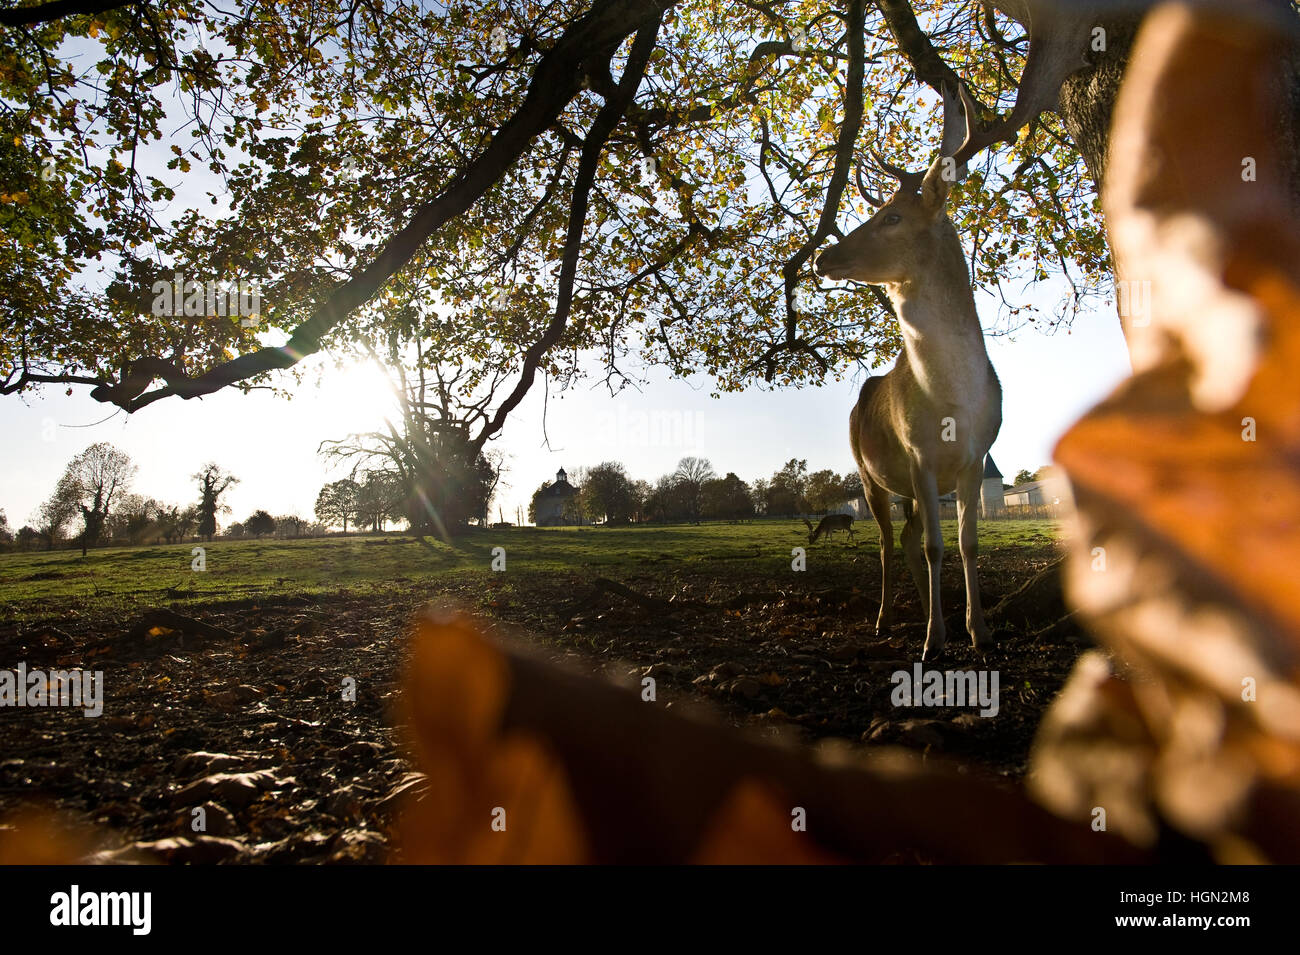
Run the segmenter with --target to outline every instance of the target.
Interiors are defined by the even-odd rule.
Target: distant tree
[[[635,504],[634,490],[622,464],[615,462],[604,462],[588,470],[580,492],[581,510],[586,519],[594,523],[622,524],[631,520]]]
[[[806,494],[808,482],[806,460],[792,459],[773,475],[768,487],[766,512],[769,516],[797,514],[809,510]]]
[[[486,450],[470,438],[471,424],[483,416],[483,405],[465,397],[475,381],[490,390],[490,383],[480,380],[474,369],[463,367],[450,369],[418,362],[409,371],[399,359],[391,367],[393,394],[398,400],[400,417],[385,420],[385,430],[354,434],[320,444],[319,453],[335,459],[352,461],[354,469],[371,468],[393,475],[400,484],[400,508],[371,513],[371,525],[404,518],[417,533],[431,533],[443,539],[462,531],[470,522],[484,524],[504,467],[500,452]]]
[[[701,489],[702,507],[702,516],[707,519],[734,520],[751,517],[754,511],[750,487],[735,474],[730,472],[723,477],[710,479],[704,482]]]
[[[643,523],[650,519],[647,506],[653,493],[653,487],[645,480],[637,479],[632,482],[633,508],[633,520],[637,523]]]
[[[21,550],[26,551],[34,549],[37,542],[41,539],[42,535],[39,531],[29,525],[25,525],[16,533],[16,546]]]
[[[176,516],[175,527],[179,539],[183,540],[194,531],[198,523],[198,512],[196,506],[191,505],[186,508],[180,509]]]
[[[234,522],[227,527],[224,534],[229,538],[234,539],[238,539],[246,536],[246,532],[245,525],[240,522]]]
[[[840,506],[847,497],[843,482],[839,475],[828,469],[813,472],[808,478],[805,495],[811,510],[819,513],[833,510]]]
[[[154,529],[156,536],[168,543],[176,543],[180,538],[178,532],[177,524],[181,509],[178,505],[167,505],[155,502],[156,508],[154,516]]]
[[[689,505],[686,499],[686,495],[676,474],[666,474],[658,479],[646,501],[645,508],[650,519],[659,522],[681,521],[689,519]]]
[[[668,521],[668,491],[672,483],[670,476],[663,476],[657,480],[646,497],[643,507],[648,520],[661,523]]]
[[[10,530],[7,517],[4,510],[0,508],[0,542],[9,543],[14,539]]]
[[[389,521],[402,519],[412,507],[420,507],[418,499],[411,501],[406,496],[404,482],[397,473],[385,470],[367,471],[360,485],[357,501],[357,522],[359,527],[365,527],[375,531],[383,531]],[[421,526],[424,522],[412,522],[413,527]],[[425,521],[430,519],[427,515]]]
[[[194,528],[197,522],[197,506],[191,505],[183,509],[177,505],[160,505],[156,520],[159,531],[166,542],[173,543],[184,540]]]
[[[299,515],[279,515],[275,519],[275,533],[277,537],[286,539],[291,538],[299,538],[305,535],[309,523]]]
[[[1035,479],[1034,474],[1025,469],[1021,469],[1016,475],[1014,479],[1013,486],[1019,486],[1025,484],[1032,483]]]
[[[227,472],[214,462],[209,462],[191,477],[199,483],[200,497],[197,506],[198,534],[210,542],[216,532],[217,524],[217,514],[231,510],[220,503],[221,496],[232,486],[239,483],[239,479]]]
[[[527,513],[528,521],[533,524],[536,524],[537,520],[538,505],[543,495],[550,486],[552,482],[547,481],[542,483],[534,492],[530,500]]]
[[[702,505],[702,489],[705,482],[717,476],[708,459],[688,456],[681,459],[673,475],[679,492],[686,507],[687,517],[693,521],[699,521]]]
[[[806,493],[807,481],[807,461],[792,458],[781,467],[773,476],[771,484],[788,487],[792,492],[801,497]]]
[[[38,509],[34,518],[37,531],[45,541],[47,550],[52,550],[54,546],[62,537],[64,529],[77,516],[79,491],[74,480],[65,472],[52,495]]]
[[[244,523],[244,527],[247,533],[255,537],[260,538],[275,531],[276,527],[276,520],[266,510],[256,510]]]
[[[341,525],[343,533],[347,533],[348,525],[358,514],[361,486],[353,479],[348,478],[325,484],[320,490],[314,509],[315,517],[326,525]]]
[[[755,515],[766,515],[770,489],[770,481],[765,478],[758,478],[751,486],[751,497]]]
[[[80,538],[82,556],[98,541],[108,515],[120,497],[126,494],[137,469],[128,455],[106,442],[98,442],[90,446],[69,463],[61,480],[59,493],[72,500],[83,518],[83,528]]]
[[[154,499],[135,494],[127,494],[122,497],[113,513],[108,516],[104,528],[107,537],[115,541],[133,544],[138,544],[163,536],[160,519],[164,511],[163,506]]]
[[[846,473],[842,481],[844,492],[843,500],[852,500],[864,497],[865,495],[861,477],[857,471],[852,471]]]

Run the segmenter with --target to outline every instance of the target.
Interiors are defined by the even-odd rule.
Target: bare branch
[[[623,117],[643,78],[657,39],[662,17],[660,13],[647,25],[638,30],[615,94],[601,107],[585,139],[574,184],[555,309],[551,321],[541,337],[526,350],[520,380],[471,443],[474,453],[479,452],[487,441],[501,429],[508,415],[521,402],[533,383],[541,359],[559,341],[566,327],[572,304],[574,286],[590,195],[602,152],[611,133]]]
[[[824,200],[820,218],[815,232],[783,266],[786,310],[785,332],[787,345],[793,345],[798,337],[798,317],[794,299],[800,272],[817,247],[834,230],[840,204],[851,170],[855,145],[861,128],[864,104],[863,83],[865,72],[865,0],[849,0],[846,22],[849,56],[849,66],[846,79],[844,116],[836,143],[834,167]],[[775,373],[774,362],[768,361],[767,380],[771,380]]]

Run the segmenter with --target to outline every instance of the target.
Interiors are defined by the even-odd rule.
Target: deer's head
[[[947,157],[940,157],[925,174],[902,173],[900,188],[871,218],[817,258],[815,271],[829,279],[849,279],[876,284],[900,283],[924,275],[930,268],[945,240],[951,236],[953,228],[944,211],[951,181],[943,175],[953,167]]]
[[[973,120],[977,109],[963,83],[954,95],[944,90],[944,127],[940,152],[926,172],[910,172],[876,157],[879,167],[899,180],[899,188],[885,203],[868,193],[859,180],[859,188],[866,200],[879,208],[871,218],[817,258],[815,266],[817,273],[831,279],[849,279],[875,284],[901,283],[926,276],[933,271],[936,260],[956,242],[956,233],[944,210],[952,184],[964,175],[966,161],[988,145],[1008,136],[1006,123],[999,123],[982,133],[974,133]]]

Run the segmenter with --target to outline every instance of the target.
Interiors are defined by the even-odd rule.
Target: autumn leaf
[[[1212,847],[1223,862],[1300,859],[1300,843],[1289,821],[1300,808],[1300,610],[1293,571],[1300,557],[1300,398],[1293,381],[1300,356],[1300,230],[1278,171],[1286,163],[1269,112],[1278,106],[1272,70],[1284,60],[1268,23],[1200,8],[1164,8],[1147,20],[1117,109],[1106,203],[1123,282],[1151,289],[1141,312],[1124,316],[1134,355],[1135,377],[1070,429],[1056,451],[1076,490],[1080,524],[1068,579],[1072,600],[1135,676],[1118,682],[1100,659],[1085,658],[1044,725],[1034,758],[1036,790],[1057,811],[1078,816],[1108,804],[1111,824],[1135,841],[1152,843],[1162,822]],[[1243,175],[1243,154],[1258,163],[1258,180]]]
[[[644,702],[639,695],[549,664],[463,615],[439,613],[423,617],[416,626],[400,710],[414,760],[425,781],[405,794],[396,858],[409,863],[680,862],[797,864],[921,857],[954,861],[1129,860],[1137,858],[1126,844],[1050,817],[1015,792],[889,752],[859,764],[838,756],[772,746],[720,725]],[[974,831],[964,823],[974,814],[986,824]]]
[[[419,764],[428,777],[430,786],[406,809],[401,828],[402,861],[414,863],[570,863],[587,861],[584,839],[562,769],[541,741],[522,733],[501,734],[501,720],[509,688],[506,659],[461,617],[430,618],[418,623],[404,699]]]

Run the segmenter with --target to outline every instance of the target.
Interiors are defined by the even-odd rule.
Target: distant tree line
[[[317,521],[310,521],[294,514],[273,516],[263,508],[253,512],[245,521],[232,523],[226,530],[225,537],[232,539],[294,539],[325,536],[329,531],[328,525]]]
[[[51,494],[21,528],[12,532],[6,515],[0,510],[0,547],[27,550],[74,546],[85,554],[89,548],[105,544],[124,545],[175,543],[196,539],[210,541],[217,535],[219,516],[230,511],[222,498],[239,480],[213,461],[206,464],[191,477],[196,483],[196,500],[186,504],[167,503],[131,491],[138,469],[128,454],[107,442],[97,442],[70,460]]]
[[[70,461],[49,498],[41,504],[23,527],[13,530],[4,511],[0,509],[0,549],[31,550],[75,546],[83,551],[99,545],[142,545],[214,539],[220,533],[220,516],[230,512],[224,497],[240,480],[213,461],[194,474],[196,501],[173,505],[131,491],[138,468],[126,453],[106,442],[98,442]],[[332,527],[384,532],[391,523],[402,522],[422,531],[447,520],[465,521],[468,512],[477,523],[486,523],[487,506],[499,479],[500,467],[481,455],[469,478],[439,480],[427,472],[421,481],[412,483],[396,468],[374,468],[325,485],[318,494],[313,521],[294,514],[273,515],[262,508],[224,528],[224,536],[230,538],[295,538],[326,535]]]
[[[654,482],[631,478],[621,462],[609,461],[573,471],[571,482],[577,492],[563,501],[562,522],[573,524],[683,523],[828,513],[863,495],[857,472],[839,475],[828,469],[808,473],[806,460],[792,458],[769,477],[746,482],[731,471],[719,476],[708,458],[688,456]],[[194,474],[197,500],[188,504],[169,504],[131,492],[137,468],[126,453],[101,441],[70,460],[52,494],[20,529],[14,531],[0,508],[0,548],[28,550],[73,545],[85,550],[98,545],[177,543],[195,539],[211,541],[219,532],[219,516],[230,511],[223,498],[239,479],[211,461]],[[375,467],[323,485],[317,495],[313,522],[293,514],[275,516],[261,509],[224,529],[228,538],[295,538],[325,535],[332,529],[383,532],[393,523],[405,523],[418,533],[444,533],[471,522],[483,525],[501,473],[499,460],[479,456],[472,465],[458,471],[438,461],[448,456],[422,445],[427,460],[419,472],[402,468],[398,454],[389,459],[390,467]],[[533,494],[527,518],[536,524],[539,504],[552,484],[546,481]],[[1022,470],[1015,478],[1017,485],[1042,478],[1048,468],[1032,474]]]
[[[675,469],[652,483],[630,477],[621,463],[612,461],[574,471],[571,482],[578,492],[565,501],[562,521],[569,523],[617,524],[638,523],[677,523],[710,520],[745,520],[760,516],[783,516],[834,511],[863,492],[857,472],[841,476],[830,470],[808,473],[806,460],[791,459],[770,477],[747,483],[731,471],[720,477],[708,459],[690,456],[682,458]],[[553,483],[545,482],[533,494],[529,508],[529,520],[537,523],[540,505]]]

